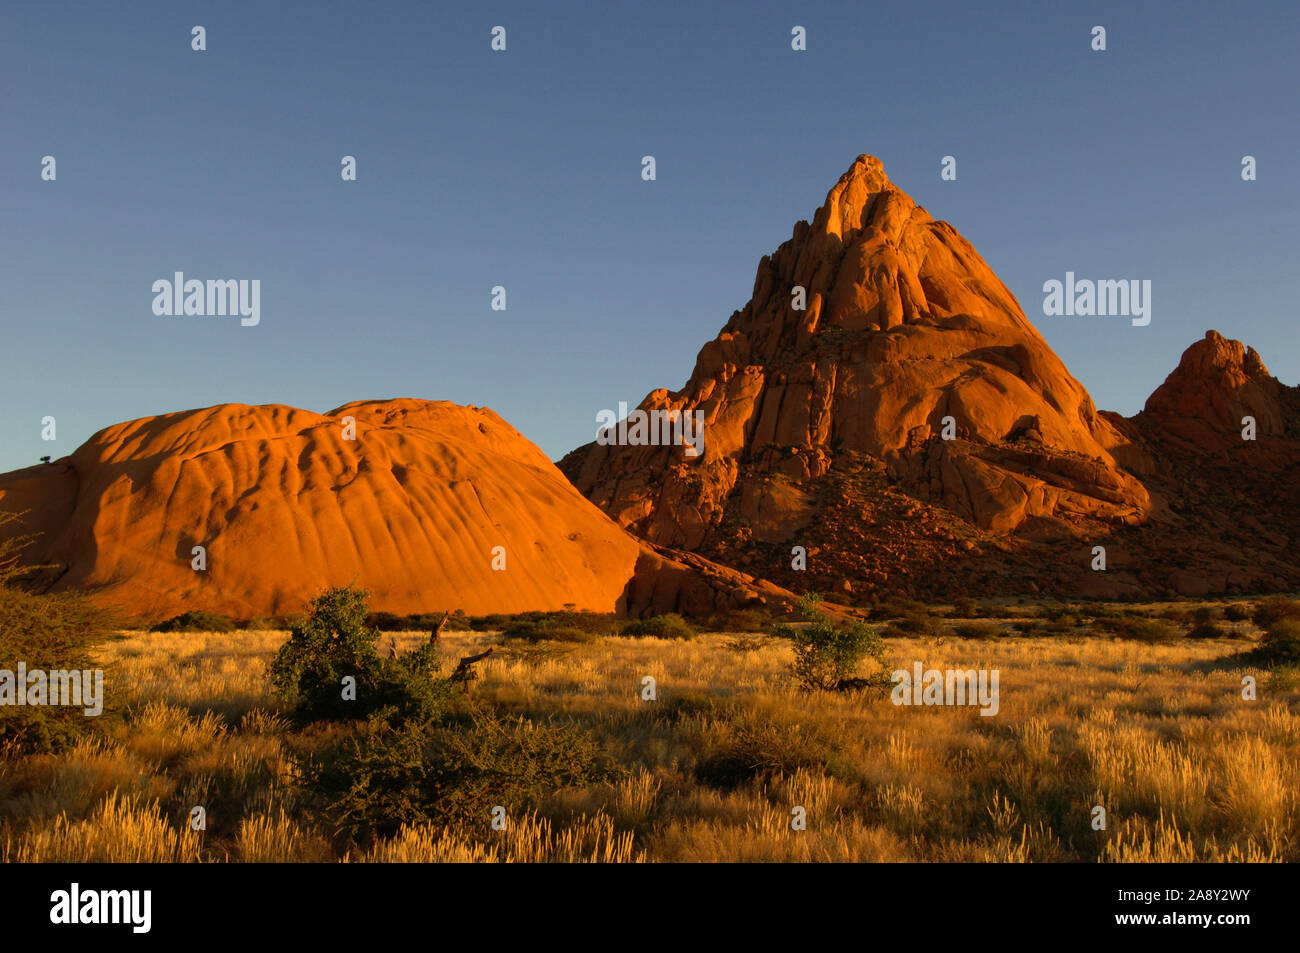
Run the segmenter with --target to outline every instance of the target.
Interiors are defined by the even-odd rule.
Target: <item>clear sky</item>
[[[67,454],[97,430],[125,419],[225,402],[282,403],[322,411],[355,399],[410,396],[490,406],[554,458],[594,437],[596,412],[686,381],[698,350],[750,296],[757,260],[786,240],[860,152],[880,156],[892,180],[974,244],[1100,407],[1132,414],[1208,327],[1250,343],[1285,383],[1300,381],[1295,329],[1300,278],[1300,3],[793,2],[495,3],[372,2],[70,3],[8,0],[0,11],[0,471]],[[1082,277],[1151,279],[1152,324],[1138,329],[1122,318],[1043,317],[1043,282],[1070,270]],[[262,320],[154,316],[152,283],[178,270],[190,277],[260,279]],[[357,157],[358,181],[341,181],[341,156]],[[1258,181],[1242,182],[1241,156],[1256,156]],[[942,156],[957,157],[957,181],[940,181]],[[791,51],[792,26],[807,27],[807,52]],[[1090,50],[1092,26],[1107,28],[1107,51]],[[492,286],[507,287],[507,311],[490,309]],[[43,416],[57,417],[57,442],[41,441]],[[491,52],[493,26],[506,26],[507,51]],[[193,25],[206,27],[207,51],[190,50]],[[656,156],[657,181],[641,180],[641,158]],[[57,180],[41,181],[44,155],[56,157]]]

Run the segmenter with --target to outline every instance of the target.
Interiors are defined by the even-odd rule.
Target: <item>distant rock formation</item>
[[[1159,594],[1212,595],[1240,592],[1287,591],[1300,588],[1300,388],[1283,385],[1270,374],[1257,352],[1212,330],[1186,350],[1178,366],[1148,400],[1141,414],[1116,421],[1144,451],[1146,467],[1143,477],[1155,503],[1149,519],[1124,536],[1122,543],[1147,580],[1143,588],[1158,587]],[[1254,418],[1254,439],[1245,439],[1245,417]]]
[[[1295,392],[1272,376],[1255,350],[1212,330],[1185,351],[1179,365],[1148,399],[1142,414],[1172,438],[1180,440],[1198,451],[1254,449],[1244,446],[1242,436],[1245,417],[1254,419],[1257,438],[1286,437],[1289,424],[1295,425],[1294,408],[1288,405],[1288,392]]]
[[[1139,580],[1125,554],[1112,575],[1090,572],[1090,544],[1117,539],[1153,519],[1153,502],[1145,480],[1162,469],[1153,454],[1152,427],[1206,451],[1218,441],[1240,440],[1240,416],[1255,411],[1261,436],[1282,435],[1287,424],[1279,389],[1256,355],[1213,334],[1190,351],[1179,369],[1153,397],[1140,426],[1098,409],[1025,316],[1013,296],[968,242],[890,183],[878,159],[863,155],[838,181],[810,223],[798,222],[791,239],[759,263],[752,298],[700,352],[692,375],[681,391],[655,390],[639,408],[702,414],[705,451],[695,459],[678,447],[587,444],[564,457],[559,466],[588,498],[632,532],[656,543],[679,547],[774,578],[792,588],[827,588],[859,598],[891,594],[942,597],[967,594],[1045,593],[1108,596],[1165,592],[1172,572],[1148,566]],[[790,568],[792,547],[803,546],[810,556],[807,573]]]

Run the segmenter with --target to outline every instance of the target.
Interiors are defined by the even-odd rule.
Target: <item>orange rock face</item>
[[[1211,330],[1184,353],[1178,367],[1146,402],[1143,415],[1157,424],[1167,434],[1199,450],[1245,450],[1242,432],[1247,417],[1253,418],[1257,440],[1267,444],[1274,438],[1285,437],[1291,415],[1286,398],[1288,389],[1270,374],[1255,350]]]
[[[682,391],[654,390],[640,408],[702,414],[705,453],[693,459],[679,447],[586,444],[561,461],[561,468],[584,494],[629,530],[659,544],[680,547],[797,589],[832,590],[860,601],[896,594],[925,598],[1017,594],[1110,598],[1278,590],[1300,584],[1300,392],[1273,380],[1254,351],[1210,331],[1133,420],[1100,411],[1028,321],[1014,298],[969,243],[890,184],[878,160],[862,155],[835,186],[813,218],[758,267],[752,298],[700,352],[694,371]],[[1108,570],[1092,571],[1093,546],[1109,550]],[[1242,440],[1243,416],[1255,417],[1257,440]],[[806,552],[806,569],[795,566],[795,546]]]
[[[228,405],[138,420],[107,428],[63,461],[0,476],[0,510],[31,510],[26,528],[43,533],[27,560],[61,566],[56,588],[85,587],[132,614],[156,619],[199,607],[242,617],[297,611],[325,586],[355,582],[373,590],[372,608],[400,613],[459,608],[472,613],[560,608],[566,603],[598,611],[614,611],[641,555],[641,546],[575,492],[544,454],[490,410],[415,400],[352,403],[323,415],[281,406]],[[206,546],[206,572],[192,569],[194,546]],[[504,547],[504,571],[493,570],[494,547]],[[344,439],[346,416],[355,420],[355,440]]]
[[[1287,591],[1300,587],[1300,388],[1288,387],[1272,376],[1254,350],[1211,331],[1185,351],[1180,363],[1134,418],[1116,421],[1143,449],[1148,465],[1142,476],[1155,502],[1148,520],[1119,539],[1133,566],[1143,568],[1147,586],[1160,594],[1215,595],[1238,592]],[[1248,439],[1243,417],[1255,418],[1254,439]]]
[[[202,608],[242,619],[296,612],[325,587],[354,583],[371,590],[371,609],[403,614],[460,609],[471,615],[574,608],[637,615],[675,611],[702,613],[754,604],[792,603],[791,593],[695,556],[650,546],[626,533],[580,495],[542,452],[489,409],[403,399],[349,403],[324,415],[288,407],[232,404],[126,422],[102,431],[66,459],[0,475],[0,510],[26,513],[20,532],[41,534],[23,556],[27,564],[54,564],[41,582],[54,591],[77,587],[137,618],[151,621]],[[206,568],[194,569],[195,546],[204,546]]]
[[[832,189],[811,223],[799,222],[791,239],[759,263],[752,300],[701,351],[691,378],[681,392],[655,391],[640,406],[647,410],[702,411],[705,452],[694,460],[679,447],[585,445],[560,463],[575,485],[622,525],[657,543],[709,552],[720,547],[729,520],[744,520],[748,533],[763,540],[783,540],[818,521],[824,479],[854,454],[883,462],[888,475],[921,500],[937,503],[986,531],[1009,532],[1033,521],[1039,531],[1085,519],[1116,525],[1140,521],[1150,504],[1144,486],[1116,462],[1126,443],[1025,317],[1013,296],[966,240],[890,184],[878,159],[862,155]]]
[[[702,421],[703,455],[681,446],[586,444],[555,465],[490,410],[415,400],[352,403],[324,415],[278,406],[228,405],[124,423],[103,431],[66,459],[0,476],[0,510],[30,511],[22,531],[41,533],[26,558],[58,567],[45,581],[54,588],[85,587],[134,615],[157,619],[200,607],[244,618],[296,611],[323,587],[356,582],[373,591],[372,608],[402,614],[456,608],[479,614],[565,607],[641,614],[791,603],[791,591],[817,590],[860,603],[891,594],[933,599],[963,596],[1158,597],[1289,590],[1300,585],[1300,390],[1277,382],[1255,352],[1212,331],[1186,351],[1179,366],[1133,419],[1100,411],[1025,317],[1012,295],[967,242],[890,184],[877,160],[862,155],[838,182],[814,217],[758,267],[752,298],[702,350],[683,390],[651,392],[640,407]],[[1096,545],[1107,549],[1107,571],[1091,570]],[[195,546],[206,547],[206,570],[191,568]],[[1254,440],[1243,439],[1244,416],[1254,418]]]

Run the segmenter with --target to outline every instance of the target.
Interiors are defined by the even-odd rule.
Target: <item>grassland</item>
[[[5,861],[99,860],[178,861],[1292,861],[1300,858],[1300,687],[1291,675],[1247,666],[1237,656],[1258,633],[1248,621],[1222,625],[1219,637],[1154,643],[1087,632],[1019,635],[1005,619],[995,637],[893,636],[886,643],[891,666],[999,670],[1000,710],[986,718],[974,707],[896,707],[883,692],[805,692],[788,674],[793,652],[789,642],[766,635],[710,633],[688,640],[599,636],[583,642],[502,642],[496,633],[450,632],[438,644],[447,661],[496,645],[466,700],[509,718],[568,720],[588,731],[625,771],[611,783],[556,791],[532,803],[508,804],[504,831],[477,824],[452,830],[417,824],[369,843],[340,843],[301,804],[295,774],[300,759],[356,731],[348,722],[296,726],[268,689],[265,668],[287,633],[274,631],[121,633],[94,649],[107,674],[107,706],[91,732],[63,751],[0,759],[0,853]],[[380,648],[407,652],[427,638],[422,632],[383,634]],[[206,807],[206,830],[193,831],[188,821],[194,805]],[[1256,700],[1241,697],[1245,674],[1258,679]],[[658,700],[642,699],[644,676],[655,678]],[[806,830],[791,829],[796,806],[806,811]],[[1106,808],[1105,830],[1093,829],[1096,806]]]

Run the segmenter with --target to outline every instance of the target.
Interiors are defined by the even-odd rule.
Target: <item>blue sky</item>
[[[554,458],[595,436],[595,412],[687,379],[697,351],[749,297],[758,259],[784,242],[860,152],[879,155],[894,182],[973,242],[1100,407],[1132,414],[1208,327],[1250,343],[1285,383],[1300,381],[1295,335],[1298,301],[1300,6],[1290,3],[543,3],[43,3],[14,1],[0,10],[0,471],[67,454],[98,429],[134,417],[227,402],[288,404],[322,411],[354,399],[412,396],[492,407]],[[191,277],[261,279],[261,325],[245,329],[236,319],[155,317],[151,284],[179,270]],[[1082,277],[1151,279],[1153,322],[1042,316],[1042,283],[1070,270]],[[940,181],[941,156],[958,158],[958,181]],[[358,181],[340,180],[341,156],[357,156]],[[490,310],[491,286],[507,287],[508,311]],[[490,51],[491,27],[507,27],[507,52]],[[1241,181],[1241,156],[1257,157],[1258,181]],[[808,52],[790,50],[790,29],[807,27]],[[1090,50],[1090,28],[1107,27],[1107,52]],[[640,158],[656,156],[658,180],[641,181]],[[207,28],[207,52],[190,50],[193,25]],[[42,156],[57,158],[57,181],[40,180]],[[59,421],[55,443],[40,440],[43,416]]]

